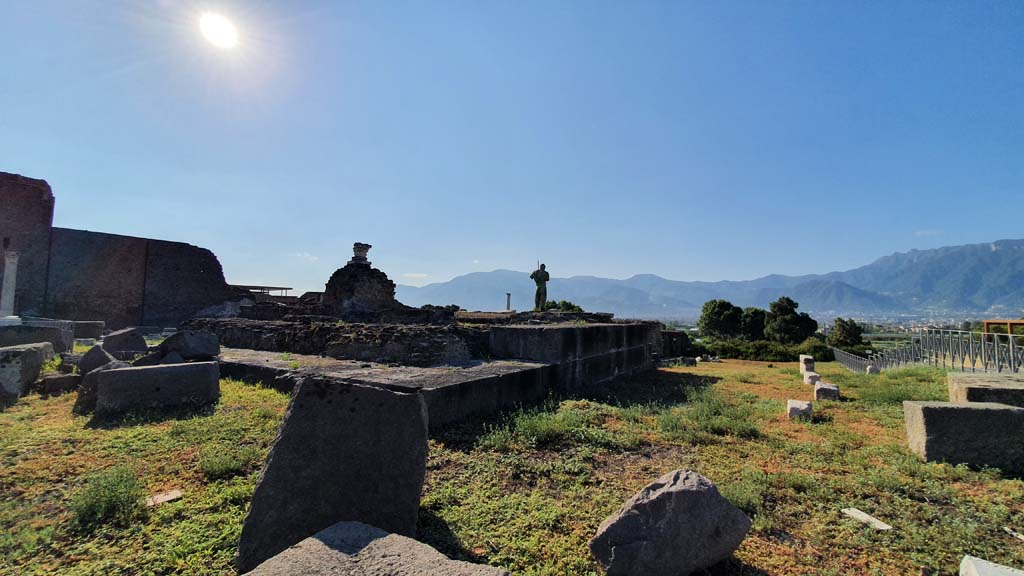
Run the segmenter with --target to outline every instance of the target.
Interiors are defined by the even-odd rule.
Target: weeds
[[[143,514],[144,509],[143,504],[144,493],[136,478],[135,473],[129,467],[115,466],[94,474],[88,478],[86,484],[71,500],[70,507],[76,522],[81,528],[92,528],[100,524],[126,525]]]

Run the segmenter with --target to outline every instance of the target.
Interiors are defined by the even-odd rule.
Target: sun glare
[[[228,49],[234,48],[238,42],[238,31],[234,24],[224,16],[220,14],[209,12],[201,14],[199,21],[200,28],[203,35],[210,43],[219,48]]]

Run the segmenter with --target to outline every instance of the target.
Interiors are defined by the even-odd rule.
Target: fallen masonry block
[[[815,384],[814,393],[814,400],[840,400],[840,391],[838,386],[824,382],[819,382]]]
[[[73,332],[58,326],[13,325],[0,327],[0,347],[4,347],[45,342],[49,342],[56,353],[70,352],[73,347]]]
[[[813,356],[805,355],[799,355],[799,365],[800,373],[803,374],[810,372],[814,372],[815,368],[815,361]]]
[[[25,344],[0,348],[0,399],[9,400],[16,399],[25,393],[26,389],[39,378],[42,366],[47,361],[54,356],[53,346],[48,341],[39,343]]]
[[[186,364],[123,368],[104,371],[98,374],[95,412],[104,414],[119,413],[133,410],[171,407],[186,405],[204,405],[218,402],[219,396],[219,370],[216,362],[199,362]]]
[[[218,336],[212,332],[197,330],[184,330],[167,337],[159,346],[159,351],[165,356],[173,352],[177,354],[184,360],[209,360],[220,354],[220,346]]]
[[[791,399],[787,401],[787,417],[791,420],[802,419],[807,420],[811,420],[812,416],[812,403],[810,402]]]
[[[807,372],[803,374],[803,382],[809,385],[813,385],[817,384],[820,380],[820,375],[813,371],[811,372]]]
[[[415,533],[427,456],[427,409],[421,394],[397,392],[321,375],[298,377],[287,412],[256,487],[243,526],[238,550],[237,569],[243,574],[289,547],[341,521],[363,522],[392,533],[411,536]]]
[[[740,546],[751,526],[751,520],[720,494],[716,486],[700,474],[687,470],[675,470],[657,479],[624,503],[617,513],[604,521],[589,544],[591,552],[609,576],[629,575],[674,576],[700,571],[727,558]]]
[[[115,360],[107,364],[94,369],[84,375],[78,390],[78,394],[72,411],[77,414],[94,411],[96,406],[99,374],[104,371],[131,367],[127,363]]]
[[[170,491],[160,493],[146,499],[146,507],[152,507],[179,499],[183,496],[181,490],[172,490]]]
[[[1024,576],[1024,571],[990,562],[970,555],[965,555],[960,565],[959,576]]]
[[[301,541],[259,565],[247,576],[376,576],[381,575],[424,576],[509,576],[509,571],[487,566],[451,560],[430,546],[404,536],[393,534],[359,522],[339,522]]]
[[[82,355],[78,363],[78,371],[82,376],[86,375],[95,369],[115,361],[115,358],[100,346],[94,346]]]
[[[62,374],[60,375],[52,375],[44,376],[40,381],[39,388],[42,394],[49,396],[54,396],[73,391],[77,389],[81,383],[81,376],[77,374]]]
[[[965,373],[948,373],[947,378],[950,402],[962,403],[973,402],[993,402],[1015,406],[1024,407],[1024,375],[1016,374]]]
[[[100,339],[107,326],[104,321],[72,321],[74,339],[85,338]]]
[[[1024,471],[1024,408],[995,403],[979,403],[959,404],[955,403],[904,401],[904,410],[906,430],[910,449],[928,462],[938,461],[951,463],[993,467],[1012,472]]]
[[[107,334],[103,339],[102,345],[105,350],[109,352],[145,352],[149,349],[144,337],[138,328],[133,327],[120,330]]]

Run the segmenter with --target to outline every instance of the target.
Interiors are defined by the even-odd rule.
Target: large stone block
[[[979,403],[961,404],[941,402],[927,402],[905,401],[904,406],[905,424],[910,449],[928,462],[937,461],[999,468],[1011,472],[1024,471],[1024,408],[994,403]]]
[[[816,385],[820,380],[820,375],[817,373],[812,371],[810,372],[805,372],[803,375],[803,383],[810,385]]]
[[[815,371],[815,361],[813,356],[805,355],[800,354],[799,357],[799,365],[800,373],[803,374]]]
[[[198,362],[185,364],[125,368],[102,371],[98,375],[96,391],[96,412],[105,414],[126,412],[133,410],[172,407],[186,405],[203,405],[217,402],[219,398],[219,370],[216,362]]]
[[[159,346],[159,351],[166,356],[174,351],[185,360],[210,360],[220,354],[219,338],[216,334],[208,331],[192,330],[182,330],[166,338]]]
[[[992,402],[1024,407],[1024,375],[1003,373],[948,373],[947,378],[950,401],[958,403],[975,402]]]
[[[381,576],[385,575],[404,576],[508,576],[508,571],[492,567],[451,560],[429,546],[407,537],[389,533],[359,522],[340,522],[309,537],[259,565],[247,576]]]
[[[104,365],[93,369],[83,376],[81,383],[78,389],[78,394],[73,408],[73,412],[79,414],[94,411],[96,406],[99,377],[100,373],[109,370],[114,370],[131,367],[128,363],[116,360]]]
[[[412,536],[415,532],[427,454],[427,410],[422,395],[401,393],[324,376],[310,376],[299,379],[281,427],[258,482],[242,529],[237,565],[240,572],[246,572],[289,547],[340,521],[363,522],[393,533]]]
[[[815,384],[814,393],[814,400],[829,400],[838,401],[840,398],[840,391],[838,386],[824,382],[819,382]]]
[[[84,353],[78,362],[78,373],[84,376],[95,369],[115,361],[116,359],[101,346],[94,346]]]
[[[102,343],[103,348],[108,352],[112,353],[117,352],[145,352],[149,349],[144,337],[137,327],[120,329],[110,333],[105,336]]]
[[[1001,565],[968,555],[965,555],[962,560],[959,571],[959,576],[1024,576],[1024,571]]]
[[[75,339],[84,338],[100,339],[105,331],[106,326],[104,321],[73,321],[74,331],[74,335]]]
[[[787,417],[791,420],[805,420],[810,421],[813,416],[813,406],[811,402],[789,399],[791,400],[787,400]]]
[[[18,398],[25,392],[27,387],[38,379],[42,366],[45,362],[54,356],[53,347],[48,341],[39,343],[10,346],[0,348],[0,399],[10,400]]]
[[[50,343],[55,353],[71,352],[73,345],[73,334],[67,330],[57,326],[12,325],[0,327],[0,347],[46,342]]]
[[[51,375],[45,376],[40,380],[39,387],[41,393],[48,396],[53,396],[58,395],[76,390],[81,384],[82,377],[77,374],[61,374],[59,375]]]
[[[624,504],[617,513],[603,523],[590,543],[590,550],[609,576],[679,576],[705,569],[729,557],[742,542],[751,526],[750,519],[721,495],[708,479],[692,471],[678,470],[667,474],[647,486]]]

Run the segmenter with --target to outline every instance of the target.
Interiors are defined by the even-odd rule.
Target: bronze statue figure
[[[546,283],[550,280],[550,276],[546,269],[545,264],[540,264],[539,269],[535,270],[529,277],[536,282],[535,303],[534,311],[543,311],[547,301],[547,294]]]

